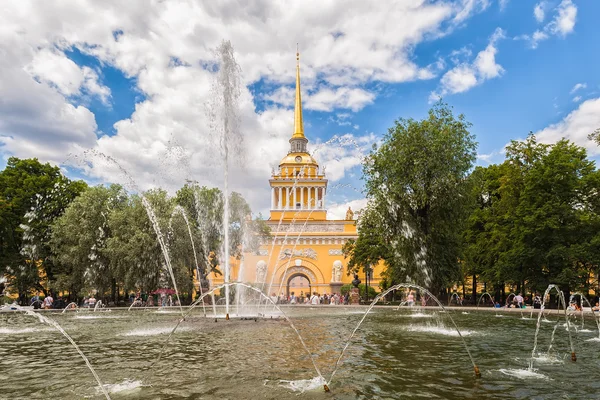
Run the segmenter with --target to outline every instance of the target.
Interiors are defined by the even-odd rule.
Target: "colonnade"
[[[325,209],[326,187],[305,186],[287,187],[281,186],[271,187],[271,210],[278,210],[303,209]]]

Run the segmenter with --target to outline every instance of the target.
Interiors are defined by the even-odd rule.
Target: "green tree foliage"
[[[474,183],[472,195],[477,205],[471,214],[467,228],[464,232],[465,245],[465,259],[469,274],[479,274],[483,280],[497,286],[502,286],[507,283],[516,285],[519,291],[526,287],[533,291],[541,291],[550,283],[557,283],[566,290],[587,288],[590,275],[596,273],[599,259],[599,211],[600,175],[592,161],[588,160],[584,149],[565,140],[549,145],[538,143],[534,135],[530,135],[524,142],[513,141],[507,148],[507,159],[503,164],[476,169],[470,178]]]
[[[101,293],[116,284],[115,271],[111,266],[111,262],[107,248],[107,241],[112,235],[109,223],[109,217],[123,208],[127,201],[127,194],[118,184],[107,187],[101,186],[91,187],[74,200],[62,216],[56,219],[52,227],[52,237],[50,244],[58,269],[56,280],[53,286],[56,290],[67,291],[76,296],[82,297],[93,288],[98,288]]]
[[[475,160],[476,141],[469,131],[470,125],[462,115],[455,117],[448,106],[440,102],[430,110],[428,118],[421,121],[411,119],[396,121],[395,126],[390,128],[381,147],[375,148],[364,163],[367,195],[380,224],[381,236],[389,250],[386,260],[389,283],[410,280],[438,291],[459,275],[459,261],[461,246],[461,232],[469,209],[466,203],[469,191],[467,176]]]
[[[53,221],[62,214],[68,204],[88,186],[82,181],[71,181],[62,175],[58,167],[54,167],[49,164],[42,164],[36,159],[22,160],[11,156],[5,169],[0,172],[0,241],[0,271],[8,274],[11,286],[17,288],[20,298],[24,299],[30,290],[42,290],[47,293],[47,287],[41,284],[42,277],[53,281],[55,272],[49,244],[51,233],[50,227]]]
[[[359,235],[357,239],[349,239],[344,245],[342,249],[344,257],[348,259],[346,271],[348,275],[353,274],[364,273],[366,268],[372,265],[376,265],[382,260],[386,260],[391,258],[391,251],[384,238],[380,216],[376,211],[371,203],[369,203],[356,222]]]

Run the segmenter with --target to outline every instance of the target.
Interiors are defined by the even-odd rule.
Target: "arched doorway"
[[[302,273],[295,273],[289,276],[287,281],[286,288],[287,297],[288,299],[293,291],[296,297],[300,297],[301,292],[306,296],[310,296],[311,291],[311,282],[309,278],[306,274]]]

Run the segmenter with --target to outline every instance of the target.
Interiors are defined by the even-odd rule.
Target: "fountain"
[[[455,301],[457,306],[463,304],[460,304],[460,297],[455,291],[450,297],[448,302],[448,306],[450,306],[452,302],[453,299],[457,299]]]
[[[495,302],[491,295],[487,292],[484,292],[480,297],[477,303],[477,307],[479,307],[481,301],[486,295],[489,298],[493,308],[494,308],[495,312],[495,316],[497,317],[499,316],[498,311],[498,310],[495,305]]]
[[[499,329],[498,324],[507,322],[487,318],[490,313],[478,312],[453,315],[426,288],[410,283],[394,285],[379,295],[366,307],[288,307],[279,305],[269,297],[277,276],[272,275],[266,293],[266,274],[259,288],[243,283],[245,266],[242,259],[237,282],[232,282],[230,272],[230,240],[229,163],[241,155],[237,110],[240,82],[231,44],[224,42],[217,51],[221,64],[213,90],[215,103],[210,110],[212,127],[219,138],[224,162],[224,181],[221,235],[224,239],[220,257],[223,264],[224,284],[203,291],[201,273],[190,218],[182,207],[174,207],[172,218],[179,213],[186,224],[198,279],[200,296],[188,307],[180,304],[177,320],[167,313],[119,313],[119,309],[112,309],[119,319],[109,320],[104,312],[93,316],[96,323],[90,326],[66,313],[76,303],[71,303],[57,316],[65,328],[76,323],[77,335],[86,339],[86,350],[106,381],[122,379],[123,371],[133,371],[143,362],[142,379],[113,385],[114,390],[144,389],[143,398],[177,397],[200,398],[258,398],[268,389],[274,398],[285,398],[290,392],[317,389],[341,391],[340,397],[355,398],[393,397],[401,394],[406,397],[457,398],[476,389],[478,398],[497,398],[499,386],[510,397],[505,388],[517,388],[513,398],[535,398],[549,391],[550,381],[539,385],[533,383],[525,394],[519,385],[490,373],[485,375],[490,385],[473,384],[473,374],[464,369],[467,357],[477,379],[483,377],[474,356],[485,358],[484,366],[501,365],[525,351],[520,344],[505,346],[513,337],[511,331]],[[27,356],[47,357],[62,378],[60,386],[32,373],[25,388],[19,382],[24,397],[67,397],[80,379],[61,354],[60,346],[46,344],[43,330],[35,341],[21,335],[33,332],[25,323],[16,320],[0,328],[0,335],[12,335],[10,340],[0,340],[0,365],[6,373],[5,385],[32,370],[27,364]],[[449,320],[453,337],[448,338],[448,329],[421,330],[408,342],[406,328],[394,310],[378,304],[389,292],[399,289],[415,289],[436,303],[438,311],[426,315],[445,316]],[[576,360],[564,296],[554,284],[546,290],[534,332],[532,324],[523,324],[523,337],[534,336],[534,344],[528,369],[516,371],[512,376],[546,378],[533,368],[546,296],[555,289],[564,308],[572,361]],[[109,391],[88,359],[59,323],[31,310],[16,308],[5,312],[21,311],[60,331],[77,351],[94,377],[102,394],[109,400]],[[179,293],[170,261],[170,252],[153,209],[143,194],[142,202],[156,235],[178,299]],[[203,250],[207,248],[206,230],[214,228],[200,206],[195,192],[197,218]],[[293,254],[312,214],[311,210],[297,233],[285,232],[284,242],[291,240]],[[205,299],[212,298],[213,314],[217,317],[217,307],[227,321],[206,319]],[[597,389],[584,383],[572,389],[582,398],[591,398]],[[423,356],[419,363],[427,366],[415,372],[415,364],[402,365],[407,353]],[[245,307],[247,293],[258,297],[256,313],[252,314]],[[262,305],[275,309],[278,318],[260,318],[258,313]],[[474,325],[486,335],[485,343],[470,336],[468,344],[465,336],[473,333]],[[225,291],[224,306],[218,306],[214,300],[214,292]],[[284,322],[291,328],[293,341],[283,335],[279,324]],[[291,256],[283,267],[281,287],[293,262]],[[360,341],[356,340],[358,331],[373,322]],[[558,322],[552,332],[548,353],[552,352]],[[273,376],[280,382],[277,387],[270,386],[265,378]],[[459,303],[460,296],[453,292],[447,304]],[[478,308],[485,295],[494,303],[490,293],[483,293],[476,304]],[[175,373],[157,374],[159,365]],[[236,290],[235,304],[230,304],[230,290]],[[310,379],[296,379],[300,373],[311,373]],[[210,264],[209,254],[204,253],[199,260]],[[202,303],[203,317],[193,313]],[[103,307],[102,301],[97,301],[93,311]],[[94,393],[76,393],[82,397],[92,397]],[[359,311],[362,315],[357,320],[351,316]],[[342,361],[349,366],[345,377]],[[268,265],[274,255],[274,239]],[[128,309],[142,304],[135,300]],[[16,368],[5,368],[7,363],[14,363]],[[297,211],[290,224],[300,218]],[[405,329],[401,335],[396,332],[398,327]],[[562,381],[557,379],[554,393]],[[600,338],[600,321],[596,320]],[[234,387],[234,392],[221,392]],[[7,314],[6,321],[14,317]]]

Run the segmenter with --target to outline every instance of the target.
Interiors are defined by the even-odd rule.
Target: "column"
[[[297,197],[297,187],[294,187],[293,190],[293,209],[296,209]]]
[[[275,188],[272,187],[271,190],[271,209],[275,209]]]
[[[308,187],[307,194],[308,199],[307,200],[307,207],[308,209],[312,209],[311,201],[312,197],[311,198],[312,187]]]
[[[284,189],[285,202],[284,209],[289,209],[289,189],[290,188],[286,187]]]
[[[301,187],[301,209],[305,209],[304,200],[304,194],[305,188],[303,187]]]
[[[282,187],[279,187],[279,192],[278,205],[278,209],[282,210]]]
[[[323,188],[322,201],[322,206],[324,210],[326,207],[325,201],[326,199],[326,187]]]
[[[322,207],[322,188],[317,188],[317,196],[318,208],[321,209]]]

